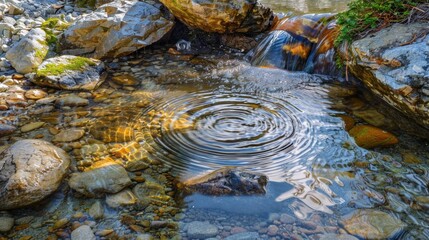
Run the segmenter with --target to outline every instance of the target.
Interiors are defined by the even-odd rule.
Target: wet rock
[[[281,214],[280,217],[280,222],[284,224],[291,224],[296,222],[296,219],[288,214],[284,213],[285,214]]]
[[[24,74],[32,72],[41,64],[46,55],[48,51],[48,47],[46,43],[46,34],[43,30],[39,28],[35,28],[30,31],[25,37],[15,44],[12,47],[6,54],[6,57],[17,71]]]
[[[137,203],[137,197],[128,189],[126,189],[114,195],[110,195],[106,196],[106,202],[108,206],[112,208],[116,208],[126,206],[133,205]]]
[[[0,137],[6,136],[12,134],[16,129],[16,127],[10,125],[4,124],[0,124]]]
[[[64,97],[62,97],[56,100],[55,103],[58,106],[68,106],[72,107],[81,106],[86,106],[89,104],[89,100],[84,98],[82,98],[76,95],[72,94],[73,95],[68,95]]]
[[[256,1],[239,1],[235,0],[231,1],[213,1],[215,0],[201,1],[192,0],[186,1],[178,1],[180,2],[165,0],[160,0],[179,20],[192,28],[197,28],[207,32],[228,33],[240,32],[243,33],[254,32],[263,32],[271,25],[273,18],[273,14],[271,10],[263,6]]]
[[[261,239],[261,238],[257,232],[242,232],[244,233],[240,233],[234,234],[225,238],[225,240],[256,240]]]
[[[105,79],[105,75],[103,73],[104,69],[104,65],[101,61],[94,59],[79,57],[68,55],[64,55],[58,57],[50,58],[44,61],[38,68],[34,77],[30,79],[33,83],[41,86],[45,86],[67,90],[86,90],[90,91],[96,89]]]
[[[149,234],[139,234],[138,236],[137,234],[136,240],[153,240],[154,238]]]
[[[390,133],[378,128],[368,125],[358,125],[354,127],[349,131],[351,136],[355,139],[356,144],[364,148],[368,149],[378,147],[384,147],[394,145],[398,143],[398,139]]]
[[[247,172],[238,168],[232,167],[225,167],[202,176],[190,179],[184,182],[185,188],[191,191],[196,191],[204,194],[213,195],[239,195],[262,194],[266,193],[265,187],[267,183],[268,179],[266,176],[258,173]]]
[[[44,122],[31,122],[33,123],[29,123],[21,127],[21,132],[23,132],[23,133],[31,131],[37,129],[41,127],[46,123]]]
[[[70,161],[69,156],[61,149],[48,142],[40,140],[22,140],[17,142],[0,154],[0,203],[1,201],[0,210],[17,208],[29,205],[42,199],[49,195],[57,189],[67,171]]]
[[[130,141],[134,139],[134,132],[133,128],[125,126],[113,126],[99,125],[95,124],[95,125],[92,129],[91,127],[90,133],[96,138],[106,143],[117,142],[126,142]]]
[[[123,167],[116,163],[112,161],[108,160],[104,160],[95,163],[87,171],[79,173],[73,173],[70,178],[69,183],[70,187],[76,191],[87,196],[92,197],[100,195],[106,193],[116,193],[120,191],[131,184],[131,181],[126,171]]]
[[[340,234],[330,233],[326,233],[324,234],[317,235],[318,239],[321,240],[334,240],[332,239],[341,240],[357,240],[359,239],[351,235],[347,234]]]
[[[123,74],[121,75],[112,77],[112,81],[117,84],[127,86],[131,86],[138,85],[139,83],[139,81],[133,76],[129,74]]]
[[[358,236],[362,238],[369,239],[385,239],[394,238],[407,225],[400,220],[392,216],[387,213],[375,210],[357,210],[344,217],[341,221],[341,223],[344,227],[350,234]]]
[[[89,210],[89,214],[92,218],[96,219],[100,219],[104,217],[104,209],[100,201],[96,201],[91,207]]]
[[[347,60],[347,64],[351,72],[358,78],[377,96],[396,109],[403,113],[428,130],[429,130],[429,77],[427,70],[429,66],[429,46],[427,43],[429,40],[429,36],[415,38],[421,33],[429,31],[429,26],[425,23],[412,23],[410,24],[396,24],[360,40],[353,42],[350,46],[347,54],[343,51],[343,58]],[[429,137],[429,131],[421,132],[421,137]]]
[[[47,95],[48,94],[44,91],[39,89],[32,89],[30,90],[25,93],[25,97],[28,99],[34,100],[38,100],[46,97]]]
[[[187,236],[192,239],[206,239],[212,237],[216,237],[218,233],[218,227],[214,225],[207,222],[195,221],[194,221],[187,224]]]
[[[164,186],[154,181],[150,181],[148,180],[143,183],[137,184],[132,190],[135,196],[142,202],[144,202],[148,200],[165,202],[169,200],[170,196],[166,195]]]
[[[276,236],[278,234],[279,228],[275,225],[270,225],[267,230],[268,230],[267,234],[270,236]]]
[[[81,129],[65,129],[67,130],[62,130],[61,132],[54,136],[53,140],[51,141],[56,142],[70,142],[78,140],[84,136],[85,132],[85,130]]]
[[[110,3],[103,5],[93,12],[87,15],[83,15],[70,26],[64,33],[64,37],[66,44],[70,44],[80,48],[86,48],[94,50],[93,57],[98,58],[115,57],[127,55],[141,48],[149,45],[161,39],[173,26],[173,22],[167,19],[156,5],[152,5],[146,2],[132,1],[121,1],[117,0]]]
[[[8,217],[0,217],[0,232],[7,232],[11,230],[14,225],[14,218]]]
[[[79,227],[71,232],[71,240],[95,240],[96,238],[96,237],[91,229],[88,225],[83,225]]]

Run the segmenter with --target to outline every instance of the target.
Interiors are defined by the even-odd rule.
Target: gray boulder
[[[90,91],[96,89],[105,79],[105,74],[103,74],[104,68],[104,64],[99,60],[87,58],[68,55],[64,55],[58,57],[50,58],[44,61],[38,68],[35,75],[31,80],[34,83],[41,86],[45,86],[67,90],[86,90]]]
[[[219,231],[217,227],[217,226],[214,225],[207,222],[195,221],[194,221],[187,224],[187,234],[189,238],[194,239],[206,239],[211,237],[215,237],[217,236]]]
[[[46,141],[29,139],[18,141],[0,154],[0,210],[6,210],[26,206],[41,200],[56,190],[59,186],[68,169],[70,163],[70,159],[66,152]]]
[[[353,42],[348,49],[348,54],[342,53],[343,57],[347,60],[347,64],[351,72],[358,78],[377,96],[393,107],[411,118],[427,131],[421,134],[423,138],[429,131],[429,36],[419,37],[415,37],[425,32],[429,32],[429,25],[426,23],[414,23],[412,24],[396,24],[380,31],[363,39]]]
[[[47,53],[49,49],[46,42],[46,34],[41,28],[37,28],[31,30],[28,34],[17,43],[13,45],[11,49],[7,51],[6,55],[6,59],[8,59],[17,72],[25,74],[32,72],[41,64]]]
[[[145,2],[141,2],[133,0],[116,0],[116,1],[103,5],[93,12],[87,15],[81,17],[64,32],[64,41],[66,46],[69,45],[84,49],[88,49],[93,50],[93,57],[99,59],[109,57],[115,57],[127,55],[141,48],[149,45],[161,39],[173,27],[174,23],[166,18],[160,10],[155,6]]]

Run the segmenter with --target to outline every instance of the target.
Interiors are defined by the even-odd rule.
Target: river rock
[[[376,210],[369,210],[365,209],[363,210],[358,210],[349,214],[342,218],[341,223],[344,227],[350,234],[358,236],[365,239],[388,239],[393,238],[403,230],[407,225],[400,220],[384,212]]]
[[[44,98],[48,95],[45,91],[38,89],[32,89],[30,90],[25,93],[25,97],[28,99],[34,100],[38,100]]]
[[[33,122],[29,123],[21,127],[20,131],[24,133],[26,132],[33,131],[31,130],[37,129],[41,127],[46,123],[44,122]]]
[[[208,222],[194,221],[187,224],[187,236],[192,239],[206,239],[212,237],[216,237],[218,233],[218,229],[216,225],[211,224]]]
[[[234,234],[225,238],[225,240],[256,240],[261,239],[261,238],[257,232],[244,232],[240,233]]]
[[[0,154],[0,203],[0,210],[17,208],[29,205],[42,199],[49,195],[57,189],[67,171],[70,161],[69,157],[66,152],[46,141],[29,139],[30,140],[22,140],[15,143]]]
[[[62,97],[56,100],[55,103],[58,106],[68,106],[72,107],[81,106],[85,106],[89,104],[89,100],[85,99],[73,94],[72,94],[64,97]]]
[[[104,217],[104,209],[100,201],[96,201],[91,207],[89,210],[89,214],[92,218],[96,219],[100,219]]]
[[[14,225],[14,218],[8,217],[0,217],[0,232],[7,232],[11,230]]]
[[[316,239],[321,240],[353,240],[357,240],[359,239],[351,235],[347,234],[342,234],[328,233],[324,233],[326,234],[321,234],[317,235],[318,238]]]
[[[236,32],[247,33],[263,32],[272,24],[273,14],[271,10],[258,3],[257,0],[243,0],[221,1],[209,0],[205,1],[193,0],[182,0],[176,1],[164,0],[160,0],[172,13],[176,17],[182,22],[191,27],[203,30],[208,32],[227,33],[232,33]]]
[[[124,56],[153,43],[162,38],[174,26],[173,22],[168,19],[155,4],[152,5],[146,2],[142,2],[131,0],[117,0],[101,6],[93,12],[87,15],[83,15],[74,22],[64,33],[64,39],[65,43],[80,48],[93,49],[93,57],[100,59],[100,58]]]
[[[91,229],[88,225],[83,225],[79,227],[71,232],[71,240],[95,240],[96,238],[96,237]]]
[[[20,41],[13,45],[11,49],[7,51],[6,55],[6,59],[8,59],[17,72],[25,74],[32,72],[41,64],[46,55],[48,51],[48,47],[46,41],[46,34],[43,30],[39,28],[32,29],[24,38],[23,37]]]
[[[356,144],[363,148],[368,149],[378,147],[384,147],[394,145],[398,143],[398,139],[392,134],[388,132],[370,125],[358,125],[354,127],[349,131],[351,136],[355,139]]]
[[[124,190],[118,193],[111,195],[107,195],[106,198],[106,203],[109,207],[114,208],[116,208],[126,206],[133,205],[137,203],[137,199],[136,197],[131,190],[127,189]]]
[[[85,132],[85,130],[81,129],[65,129],[67,130],[62,130],[61,132],[54,136],[53,140],[51,141],[56,142],[70,142],[78,140],[84,136]]]
[[[0,124],[0,137],[6,136],[12,134],[16,129],[16,127],[10,125],[4,124]]]
[[[120,191],[131,184],[131,180],[128,175],[125,169],[120,165],[112,161],[108,160],[103,160],[93,164],[89,169],[84,172],[73,173],[69,181],[69,186],[76,191],[89,197],[98,196],[105,193],[116,193]]]
[[[44,61],[38,68],[34,77],[30,79],[33,83],[41,86],[45,86],[67,90],[86,90],[90,91],[96,89],[105,79],[105,75],[103,73],[104,69],[104,65],[101,61],[94,59],[79,57],[68,55],[64,55],[58,57],[50,58]]]
[[[349,46],[347,55],[344,50],[342,54],[346,62],[350,71],[366,85],[370,91],[390,105],[412,119],[428,131],[420,132],[421,137],[429,138],[429,71],[429,35],[422,35],[425,37],[415,38],[421,34],[429,32],[429,25],[426,23],[414,23],[410,24],[395,24],[376,33],[362,39],[354,42]]]

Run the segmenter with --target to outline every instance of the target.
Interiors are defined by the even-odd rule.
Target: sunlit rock
[[[0,203],[0,210],[16,208],[26,206],[41,200],[56,190],[67,171],[70,161],[69,156],[61,149],[48,142],[40,140],[22,140],[17,142],[0,154]]]
[[[83,225],[79,227],[71,232],[71,240],[93,240],[97,239],[89,225]]]
[[[11,63],[18,73],[29,73],[35,71],[42,62],[48,52],[48,46],[46,42],[46,34],[43,30],[39,28],[32,29],[24,38],[23,37],[20,41],[13,45],[11,49],[6,52],[6,57]]]
[[[79,57],[68,55],[64,55],[62,56],[56,57],[45,60],[38,68],[34,77],[30,80],[34,83],[41,86],[46,86],[60,89],[71,90],[94,90],[105,80],[105,76],[102,74],[104,70],[104,65],[101,61],[94,59]]]
[[[137,198],[130,189],[126,189],[116,194],[106,196],[106,203],[109,207],[114,208],[122,207],[136,204],[137,202]]]
[[[190,27],[200,29],[208,32],[229,33],[238,32],[247,33],[262,32],[268,28],[271,24],[273,19],[273,14],[271,10],[263,6],[255,0],[238,0],[228,1],[224,0],[218,1],[208,0],[210,1],[188,0],[161,0],[162,3],[181,21]]]
[[[398,143],[398,139],[392,134],[388,132],[370,125],[358,125],[353,127],[349,132],[351,136],[355,139],[356,144],[364,148],[368,149],[378,147],[384,147],[394,145]]]
[[[73,173],[69,181],[69,186],[74,190],[78,192],[87,196],[92,197],[99,196],[105,193],[116,193],[120,191],[131,184],[131,181],[125,169],[120,165],[110,160],[103,160],[98,162],[97,162],[84,172]]]
[[[362,238],[367,239],[386,239],[395,238],[402,230],[402,229],[406,227],[405,223],[387,213],[376,210],[357,210],[344,217],[341,221],[341,223],[347,231],[351,234],[356,235]]]
[[[355,42],[342,50],[342,58],[345,59],[351,73],[361,80],[374,94],[396,109],[403,113],[427,130],[419,133],[414,133],[426,138],[429,136],[429,77],[427,69],[429,68],[429,53],[428,36],[418,38],[420,33],[429,31],[429,27],[427,23],[414,23],[410,24],[396,24]]]
[[[266,193],[265,187],[269,179],[264,175],[257,173],[247,172],[234,167],[225,167],[208,174],[187,180],[183,183],[188,190],[210,195],[241,195],[264,194]]]
[[[141,48],[149,45],[161,39],[174,25],[161,11],[157,6],[148,3],[131,0],[116,0],[116,1],[103,5],[93,12],[87,15],[83,15],[68,28],[64,33],[65,44],[75,46],[79,48],[92,49],[94,58],[118,57],[129,54]]]

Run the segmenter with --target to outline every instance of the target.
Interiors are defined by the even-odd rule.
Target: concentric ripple
[[[327,135],[332,136],[332,133],[317,133],[321,127],[329,130],[333,125],[334,130],[341,130],[341,123],[337,119],[326,114],[327,109],[320,109],[320,104],[312,106],[311,96],[304,96],[313,94],[312,90],[296,90],[279,94],[262,94],[240,90],[222,90],[199,91],[168,98],[155,104],[143,114],[150,116],[150,129],[151,135],[146,135],[146,141],[159,159],[184,175],[199,173],[205,170],[214,169],[224,166],[240,166],[267,174],[271,180],[284,181],[289,170],[299,170],[294,168],[303,168],[308,169],[308,164],[302,163],[310,160],[314,160],[316,155],[324,151],[318,144],[317,138]],[[329,116],[328,121],[321,119]],[[324,116],[320,116],[320,112],[325,112]],[[334,119],[334,124],[328,123]],[[323,143],[329,142],[323,139]]]

